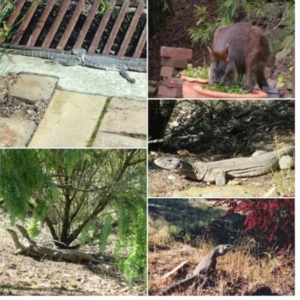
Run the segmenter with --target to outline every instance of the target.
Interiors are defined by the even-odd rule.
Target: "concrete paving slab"
[[[39,75],[27,74],[20,74],[17,78],[16,83],[12,87],[10,91],[11,95],[12,96],[30,101],[31,102],[35,102],[39,100],[49,100],[54,92],[55,88],[58,78],[56,77],[43,76]]]
[[[28,147],[40,148],[49,147],[51,148],[56,147],[86,147],[87,144],[94,130],[107,98],[96,95],[82,94],[64,91],[60,91],[56,90],[46,112],[37,129]]]
[[[126,136],[122,136],[117,134],[108,133],[99,131],[95,139],[92,147],[113,148],[146,148],[147,145],[146,140],[138,139]]]
[[[21,72],[25,72],[35,74],[40,74],[57,77],[59,78],[58,83],[58,87],[63,90],[72,91],[81,93],[98,94],[105,96],[116,97],[120,97],[136,99],[143,101],[147,101],[147,90],[148,78],[147,73],[132,72],[128,72],[130,76],[136,79],[136,83],[132,84],[128,82],[115,71],[107,71],[79,66],[65,66],[58,64],[49,63],[49,60],[45,59],[9,54],[9,59],[6,54],[1,58],[0,67],[0,74],[3,75],[12,72],[16,73]]]
[[[0,118],[0,147],[26,147],[29,142],[31,137],[36,129],[36,125],[33,121],[23,120],[11,118]]]
[[[137,134],[141,134],[145,135],[145,140],[147,133],[147,109],[146,102],[143,102],[131,100],[117,98],[113,98],[111,101],[103,120],[99,129],[101,131],[116,133]]]

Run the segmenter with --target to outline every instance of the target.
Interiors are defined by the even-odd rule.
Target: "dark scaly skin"
[[[57,62],[65,66],[69,66],[80,65],[84,66],[98,69],[114,71],[118,71],[121,76],[131,83],[135,83],[135,79],[129,76],[126,71],[147,72],[146,61],[142,61],[137,59],[123,59],[115,57],[106,56],[98,55],[87,55],[85,49],[73,49],[71,54],[67,53],[61,53],[39,50],[12,49],[9,49],[8,52],[10,53],[27,56],[44,58],[49,59],[54,62]]]
[[[156,165],[162,168],[175,171],[179,174],[201,181],[214,182],[218,185],[222,185],[226,184],[226,176],[228,175],[235,178],[252,177],[258,176],[270,173],[279,169],[279,160],[281,156],[286,155],[293,156],[295,150],[293,146],[287,146],[287,147],[253,157],[245,157],[228,159],[219,161],[207,162],[201,162],[199,161],[191,163],[175,158],[159,158],[154,161]]]

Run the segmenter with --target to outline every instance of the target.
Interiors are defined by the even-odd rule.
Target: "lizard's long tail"
[[[195,275],[188,278],[186,278],[180,281],[175,283],[158,294],[156,295],[169,295],[173,293],[179,287],[187,288],[189,286],[195,281],[197,276],[196,277]]]

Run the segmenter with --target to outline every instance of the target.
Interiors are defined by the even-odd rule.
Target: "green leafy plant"
[[[279,88],[283,88],[284,86],[284,81],[285,79],[283,74],[279,74],[278,78],[277,79],[277,87]]]
[[[204,89],[207,89],[213,91],[218,91],[227,93],[240,94],[247,94],[248,92],[243,89],[240,84],[241,83],[236,83],[229,86],[227,86],[224,84],[216,84],[202,85],[203,90]]]
[[[216,22],[210,22],[207,17],[208,17],[208,14],[205,6],[195,6],[195,13],[197,20],[197,24],[196,22],[197,27],[188,29],[188,33],[191,39],[193,45],[197,43],[198,42],[205,44],[207,44],[210,40],[213,35],[214,30],[220,25],[222,20],[220,19],[214,21]]]
[[[5,22],[2,22],[2,24],[0,28],[0,38],[6,39],[6,38],[10,36],[11,31],[11,27],[7,26],[6,26]]]
[[[5,0],[0,0],[0,38],[1,38],[7,41],[7,40],[11,38],[13,30],[17,28],[24,19],[29,11],[30,7],[25,13],[22,17],[18,19],[15,23],[10,26],[7,26],[6,22],[8,18],[14,10],[16,5],[17,1]],[[0,54],[0,55],[4,53],[5,53],[5,48]]]
[[[99,15],[103,16],[108,9],[112,9],[113,6],[111,5],[109,1],[105,0],[98,0],[100,4],[101,5],[98,13],[99,13]]]
[[[37,222],[33,222],[27,229],[28,232],[30,237],[33,238],[37,236],[41,233],[41,229],[38,223]]]
[[[102,231],[100,237],[100,251],[103,252],[105,251],[105,249],[107,242],[108,237],[111,232],[112,228],[112,223],[113,219],[111,215],[107,215],[105,218],[103,228],[102,226]]]
[[[180,72],[181,75],[185,75],[185,76],[193,78],[197,78],[208,79],[209,72],[209,68],[207,67],[197,67],[193,68],[189,63],[188,68]]]
[[[10,15],[14,8],[14,6],[11,1],[8,1],[0,0],[0,22],[3,26],[4,24],[4,20]]]
[[[286,3],[285,8],[283,12],[283,16],[282,18],[283,22],[288,28],[288,32],[286,32],[281,43],[281,51],[277,54],[277,58],[281,59],[285,57],[293,51],[294,51],[295,43],[295,37],[294,32],[295,32],[294,28],[295,20],[295,7],[294,3]]]
[[[293,81],[294,71],[294,67],[290,67],[292,68],[289,68],[288,72],[280,73],[277,78],[277,85],[275,85],[279,88],[284,88],[291,87]]]

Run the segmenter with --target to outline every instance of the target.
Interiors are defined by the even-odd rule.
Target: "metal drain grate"
[[[74,1],[69,0],[51,1],[47,1],[46,4],[41,4],[41,1],[34,1],[18,0],[10,16],[7,17],[6,26],[13,34],[5,39],[0,39],[0,43],[18,48],[23,48],[41,50],[48,50],[57,52],[66,51],[70,51],[74,48],[82,48],[86,49],[88,54],[114,55],[120,57],[146,58],[147,19],[146,6],[146,1],[114,0],[109,1],[103,0],[88,1],[84,0]]]

